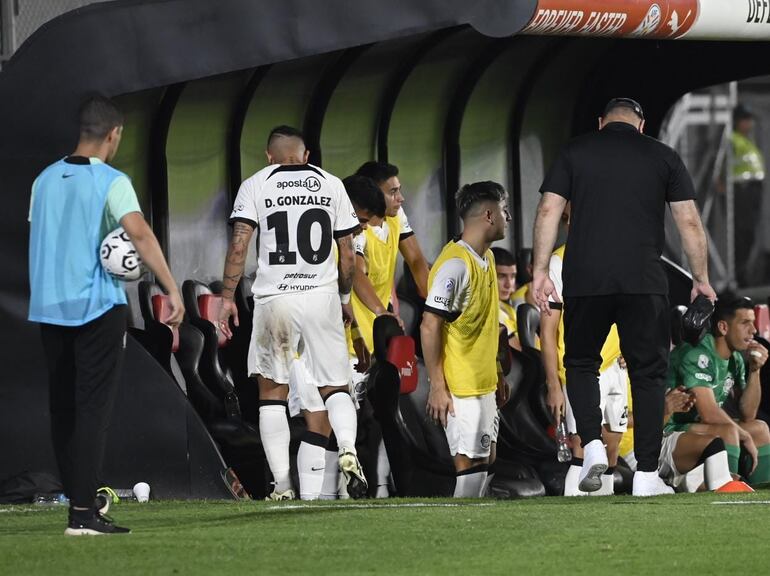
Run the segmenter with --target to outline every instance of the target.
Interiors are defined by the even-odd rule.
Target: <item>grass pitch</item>
[[[132,535],[65,538],[66,509],[62,507],[18,506],[0,507],[0,575],[49,575],[206,574],[314,574],[549,574],[686,574],[767,573],[768,565],[766,554],[770,532],[770,491],[744,495],[697,494],[638,499],[629,497],[593,498],[545,498],[517,501],[460,501],[429,499],[316,503],[220,502],[180,502],[120,503],[111,510],[119,524],[133,528]]]

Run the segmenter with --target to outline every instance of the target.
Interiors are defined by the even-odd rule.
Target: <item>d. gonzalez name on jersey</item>
[[[275,200],[268,198],[264,198],[265,206],[268,209],[273,207],[274,201],[277,206],[305,206],[309,205],[314,206],[320,206],[331,207],[331,197],[327,196],[322,197],[316,196],[306,196],[293,195],[280,197]]]

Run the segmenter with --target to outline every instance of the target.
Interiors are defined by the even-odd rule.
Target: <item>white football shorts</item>
[[[617,361],[599,374],[600,395],[600,408],[602,415],[602,425],[607,427],[610,431],[621,433],[626,431],[628,423],[627,371],[619,365]],[[570,434],[576,434],[576,424],[567,393],[568,387],[564,387],[565,401],[566,405],[565,418],[567,429]]]
[[[667,481],[679,492],[696,492],[699,486],[704,483],[704,466],[701,464],[686,473],[681,473],[676,467],[674,457],[674,452],[681,436],[687,432],[683,431],[674,431],[668,434],[664,434],[659,459],[659,465],[658,470],[660,477]]]
[[[448,413],[447,424],[445,431],[451,455],[461,454],[471,458],[482,458],[490,456],[491,443],[497,441],[499,425],[499,416],[496,403],[495,391],[482,396],[460,397],[452,395],[455,417]]]
[[[248,371],[251,376],[260,375],[281,384],[288,384],[292,387],[311,387],[311,390],[295,391],[294,396],[301,399],[303,407],[311,411],[324,410],[323,402],[304,402],[314,396],[321,400],[317,388],[328,386],[350,386],[351,378],[349,359],[342,319],[339,296],[335,294],[311,292],[279,296],[262,303],[257,300],[254,309],[252,334],[247,363]]]

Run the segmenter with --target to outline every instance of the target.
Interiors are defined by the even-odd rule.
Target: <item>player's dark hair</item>
[[[92,94],[85,98],[81,104],[78,112],[80,137],[82,140],[97,141],[103,141],[113,129],[124,125],[124,117],[122,113],[114,103],[109,99],[99,94]]]
[[[496,265],[507,266],[516,266],[516,260],[512,253],[505,249],[500,247],[492,247],[491,250],[494,256]]]
[[[379,217],[384,217],[386,209],[385,198],[377,184],[370,178],[362,175],[355,174],[344,178],[343,184],[350,199],[356,208],[367,210],[372,214]]]
[[[299,138],[304,143],[305,141],[303,133],[299,130],[293,127],[286,125],[280,125],[273,128],[270,132],[267,141],[268,148],[276,137],[292,137]]]
[[[399,172],[398,168],[394,165],[383,162],[370,161],[361,165],[356,172],[357,175],[365,176],[371,179],[378,185],[392,177],[398,176]]]
[[[731,293],[719,295],[715,307],[714,312],[711,318],[711,331],[714,336],[718,335],[718,330],[717,326],[719,321],[731,321],[735,316],[737,311],[741,309],[754,310],[754,303],[749,297],[741,297]]]
[[[464,219],[473,207],[484,202],[501,202],[506,196],[505,188],[498,183],[491,181],[483,181],[465,185],[455,194],[456,204],[460,218]]]

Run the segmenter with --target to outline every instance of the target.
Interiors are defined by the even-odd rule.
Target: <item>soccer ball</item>
[[[128,235],[123,228],[119,227],[107,235],[102,242],[100,248],[100,257],[101,265],[108,274],[123,281],[132,281],[137,280],[143,275],[142,261]]]

